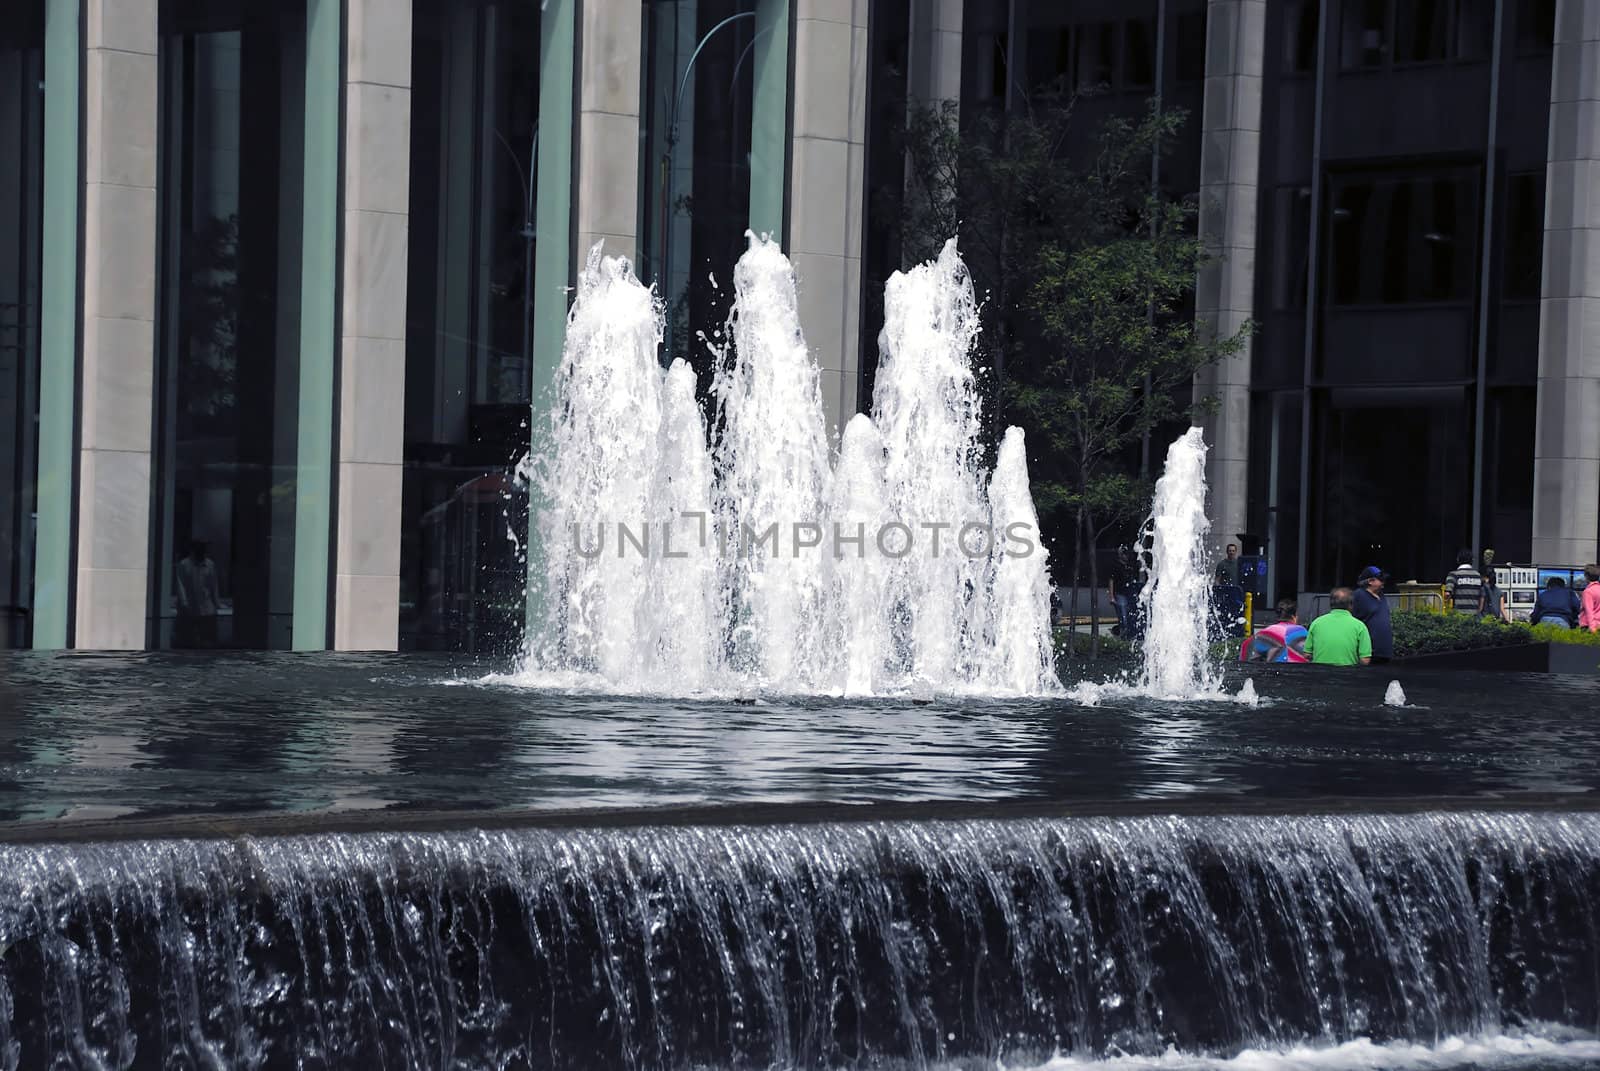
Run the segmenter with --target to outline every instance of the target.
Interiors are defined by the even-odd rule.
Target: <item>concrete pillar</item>
[[[868,44],[868,0],[796,0],[790,193],[790,256],[799,280],[799,313],[803,333],[819,361],[825,415],[834,437],[858,407],[859,336]]]
[[[1539,563],[1581,565],[1596,560],[1600,526],[1600,197],[1595,191],[1600,182],[1600,6],[1584,0],[1558,0],[1551,95],[1534,474],[1532,557]]]
[[[604,240],[606,253],[637,260],[638,166],[640,115],[640,73],[644,7],[635,0],[587,0],[581,5],[582,19],[577,143],[579,160],[575,196],[578,263],[596,241]]]
[[[403,437],[409,176],[412,15],[410,0],[347,0],[343,200],[342,310],[339,343],[338,519],[336,527],[333,643],[337,650],[392,650],[397,646]]]
[[[1209,0],[1203,113],[1199,234],[1214,259],[1202,269],[1197,280],[1196,319],[1203,329],[1223,338],[1235,334],[1253,314],[1261,114],[1266,0]],[[1219,548],[1246,528],[1252,347],[1248,343],[1238,354],[1202,371],[1196,378],[1195,399],[1214,398],[1217,408],[1204,421],[1209,451],[1207,469],[1213,539]]]
[[[943,101],[960,102],[962,24],[965,0],[912,0],[910,7],[910,47],[907,79],[909,100],[928,106]]]
[[[156,0],[87,0],[85,6],[83,147],[84,155],[81,371],[76,590],[74,645],[79,648],[134,649],[145,647],[151,462],[157,219],[157,82],[158,6]]]

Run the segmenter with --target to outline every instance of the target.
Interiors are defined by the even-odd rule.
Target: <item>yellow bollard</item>
[[[1253,635],[1253,592],[1247,591],[1245,595],[1244,614],[1244,634],[1247,638]]]

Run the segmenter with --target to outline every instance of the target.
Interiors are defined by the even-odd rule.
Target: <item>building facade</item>
[[[21,0],[0,41],[0,201],[0,645],[57,648],[507,649],[522,623],[528,505],[510,475],[541,423],[575,276],[593,245],[630,258],[665,306],[664,357],[684,356],[710,378],[696,331],[723,322],[746,229],[778,235],[800,276],[800,316],[835,424],[866,404],[885,277],[900,265],[897,196],[905,188],[904,119],[908,106],[953,100],[964,114],[1028,106],[1030,88],[1052,78],[1082,90],[1086,118],[1139,110],[1153,97],[1191,116],[1158,176],[1167,191],[1199,198],[1201,232],[1218,257],[1197,280],[1196,317],[1219,332],[1258,325],[1247,351],[1203,375],[1218,542],[1246,532],[1264,543],[1276,590],[1323,588],[1377,562],[1403,579],[1438,577],[1457,546],[1494,547],[1502,561],[1592,562],[1600,529],[1600,273],[1600,66],[1600,10],[1582,0],[198,0]],[[215,633],[198,634],[179,611],[199,578],[216,593]]]

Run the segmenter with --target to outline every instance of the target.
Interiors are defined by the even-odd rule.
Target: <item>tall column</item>
[[[1213,260],[1201,269],[1197,280],[1196,319],[1203,330],[1221,337],[1233,336],[1253,314],[1254,278],[1266,0],[1209,0],[1203,113],[1199,234]],[[1207,469],[1213,537],[1220,547],[1246,528],[1252,346],[1248,342],[1239,353],[1202,371],[1196,378],[1195,399],[1214,398],[1217,408],[1204,420],[1209,451]]]
[[[634,0],[585,0],[581,5],[582,19],[578,121],[578,165],[576,199],[578,257],[582,258],[596,241],[604,241],[607,255],[622,255],[636,261],[641,48],[643,28],[643,5]]]
[[[799,279],[799,312],[802,329],[819,362],[825,416],[835,437],[857,409],[858,372],[868,44],[868,0],[796,0],[794,92],[790,195],[790,257]]]
[[[910,50],[907,78],[909,99],[919,104],[930,105],[945,101],[959,102],[961,85],[962,22],[964,13],[964,0],[912,0],[910,7]]]
[[[751,150],[750,229],[756,233],[777,236],[780,244],[785,243],[784,222],[787,181],[787,151],[789,140],[789,54],[790,0],[757,0],[755,36],[751,42],[753,87]]]
[[[1593,191],[1600,182],[1600,8],[1586,0],[1558,0],[1551,95],[1534,474],[1532,557],[1539,563],[1581,565],[1596,560],[1600,526],[1600,197]]]
[[[145,647],[151,462],[157,215],[156,177],[158,0],[86,0],[85,21],[83,145],[84,149],[82,332],[76,590],[74,645],[79,648],[134,649]]]
[[[398,640],[409,188],[412,12],[410,0],[347,0],[344,128],[342,306],[339,345],[338,517],[336,526],[333,643],[337,650],[393,650]]]
[[[80,0],[49,0],[46,6],[43,207],[42,212],[39,434],[33,640],[36,648],[61,649],[71,643],[72,537],[73,530],[76,378],[79,329],[79,211],[82,189],[79,179],[80,124],[79,103],[82,52]]]

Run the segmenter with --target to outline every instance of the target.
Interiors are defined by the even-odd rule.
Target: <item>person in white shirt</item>
[[[217,619],[220,597],[215,566],[207,553],[207,542],[197,539],[191,542],[189,554],[177,563],[175,581],[178,621],[173,645],[180,647],[214,648],[217,641]]]

